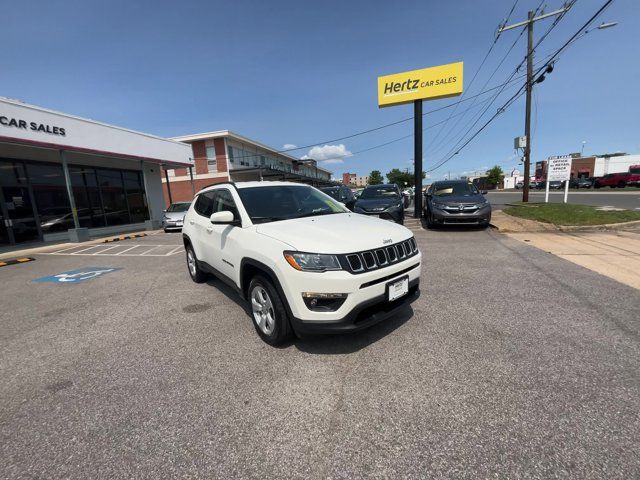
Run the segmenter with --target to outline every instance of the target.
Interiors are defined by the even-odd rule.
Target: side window
[[[194,206],[194,210],[200,215],[208,217],[212,214],[214,192],[209,191],[199,195]]]
[[[223,211],[230,211],[234,214],[234,218],[239,219],[239,214],[232,196],[230,192],[226,189],[221,189],[216,192],[217,194],[214,203],[214,207],[212,213]]]

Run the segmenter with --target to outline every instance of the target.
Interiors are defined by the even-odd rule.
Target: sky
[[[497,28],[511,10],[515,0],[451,1],[270,0],[266,1],[80,1],[54,0],[47,2],[3,0],[0,95],[71,114],[166,137],[228,129],[278,149],[304,147],[289,153],[304,158],[316,158],[339,179],[343,171],[365,175],[375,169],[385,174],[393,168],[413,169],[413,123],[409,121],[344,140],[333,140],[411,117],[413,105],[377,108],[377,76],[459,61],[464,61],[465,96],[424,102],[423,111],[442,110],[424,115],[424,169],[432,179],[472,174],[499,164],[506,172],[519,165],[521,155],[513,150],[513,138],[524,134],[524,95],[515,102],[468,145],[439,168],[432,170],[483,124],[524,83],[522,79],[510,83],[491,105],[494,90],[473,99],[474,95],[506,81],[525,55],[525,37],[518,28],[501,34],[481,69],[481,63],[494,41]],[[543,83],[535,85],[532,124],[532,161],[583,150],[586,155],[610,152],[640,153],[640,67],[639,56],[640,1],[616,0],[595,23],[618,21],[617,27],[589,32],[562,54]],[[606,0],[579,0],[536,49],[535,62],[541,61],[565,42]],[[520,22],[541,0],[518,0],[508,23]],[[535,24],[535,40],[545,33],[554,20],[541,20]],[[561,8],[562,0],[547,0],[545,12]],[[467,97],[472,97],[456,106],[440,109]]]

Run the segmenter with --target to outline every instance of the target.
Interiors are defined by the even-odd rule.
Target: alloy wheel
[[[269,295],[265,288],[260,285],[256,285],[251,292],[251,303],[254,319],[259,329],[266,335],[271,335],[275,326],[275,316],[273,304]]]
[[[192,249],[188,249],[187,254],[187,260],[189,271],[192,276],[195,276],[197,272],[196,267],[196,261]]]

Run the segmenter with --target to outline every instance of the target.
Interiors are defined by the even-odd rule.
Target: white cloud
[[[307,154],[300,158],[304,159],[313,159],[328,164],[332,164],[343,163],[344,158],[352,156],[352,152],[347,149],[343,143],[338,145],[326,145],[313,147]]]
[[[284,150],[288,150],[297,148],[297,145],[288,143],[287,143],[283,145],[282,149]]]

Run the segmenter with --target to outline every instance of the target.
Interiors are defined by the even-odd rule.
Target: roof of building
[[[280,151],[271,147],[254,140],[248,138],[229,130],[219,130],[210,132],[200,133],[174,137],[170,138],[175,141],[188,143],[196,141],[220,138],[230,138],[243,143],[247,143],[277,155],[282,156],[294,161],[301,162],[314,159],[301,159],[291,155],[286,152]],[[333,172],[317,165],[318,169],[330,174],[333,174]]]

